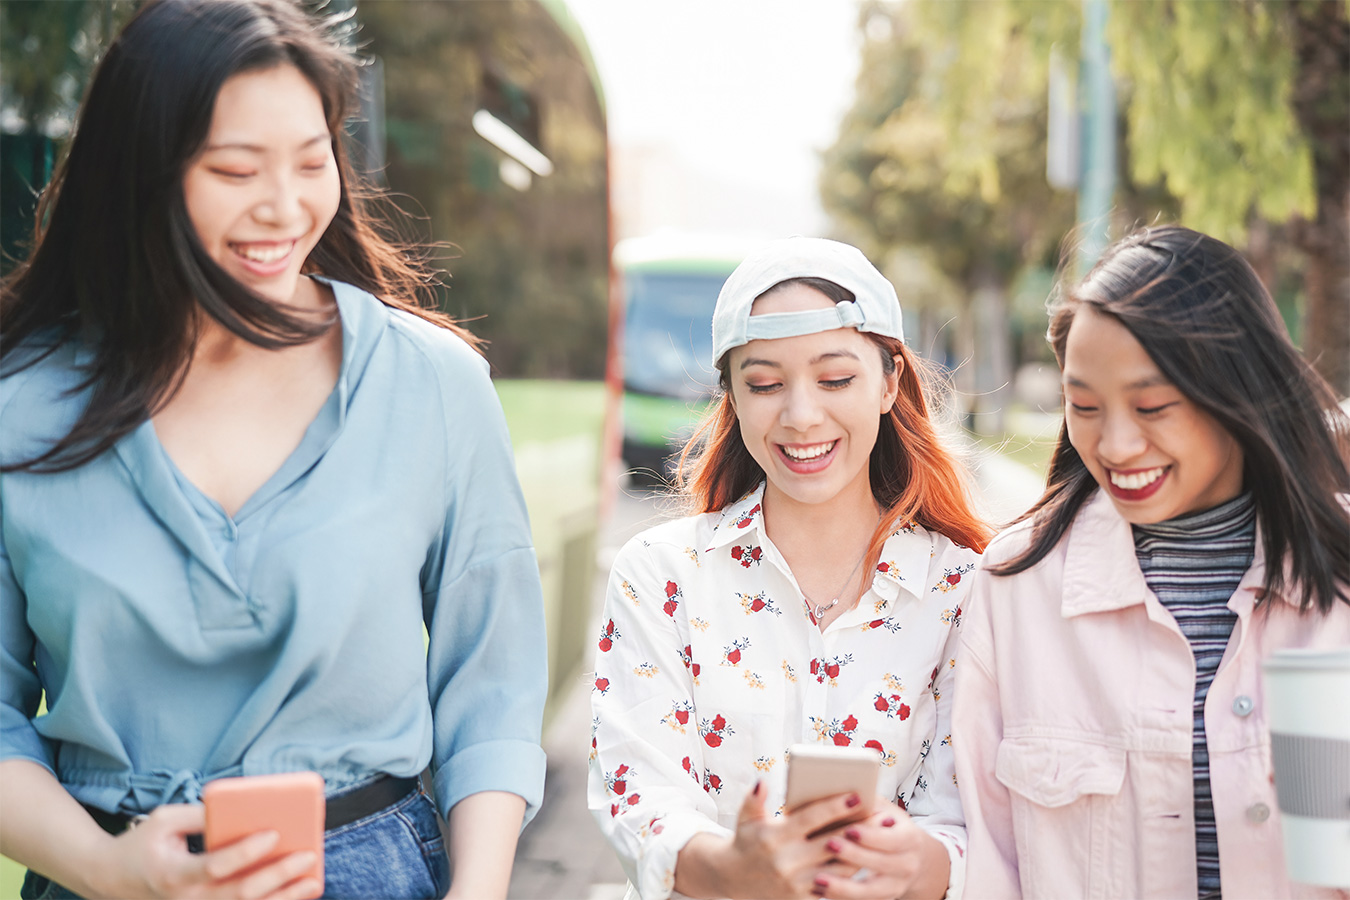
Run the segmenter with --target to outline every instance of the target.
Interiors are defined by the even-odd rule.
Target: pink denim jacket
[[[978,572],[962,621],[963,644],[956,671],[953,723],[956,770],[969,833],[966,898],[1196,898],[1191,740],[1195,666],[1189,645],[1170,614],[1147,587],[1136,560],[1130,527],[1100,490],[1086,502],[1064,539],[1034,568],[1010,577]],[[1208,696],[1205,711],[1224,898],[1350,897],[1349,893],[1291,883],[1286,874],[1265,717],[1261,661],[1277,648],[1350,646],[1350,605],[1338,602],[1330,616],[1302,615],[1282,596],[1257,604],[1264,571],[1259,532],[1255,559],[1228,605],[1240,617]],[[1023,522],[994,539],[983,558],[985,566],[1011,559],[1029,543],[1030,522]]]

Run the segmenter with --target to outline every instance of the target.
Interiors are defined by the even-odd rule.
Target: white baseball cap
[[[712,319],[713,367],[729,350],[755,340],[791,337],[848,327],[903,340],[901,309],[895,289],[855,246],[820,238],[792,237],[769,242],[752,251],[731,274],[720,291]],[[828,280],[852,292],[857,300],[839,302],[831,309],[750,315],[755,299],[778,283],[791,279],[812,277]]]

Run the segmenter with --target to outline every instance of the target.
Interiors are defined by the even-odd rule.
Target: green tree
[[[1266,222],[1279,226],[1305,255],[1305,351],[1339,392],[1350,393],[1350,28],[1347,0],[1157,0],[1147,3],[1111,0],[1107,37],[1124,113],[1126,213],[1117,217],[1124,228],[1155,217],[1128,198],[1164,191],[1178,200],[1180,221],[1246,248],[1253,226]],[[939,39],[956,48],[947,66],[933,76],[943,99],[943,125],[949,138],[966,137],[951,160],[953,179],[988,170],[998,151],[988,138],[998,127],[995,102],[1014,80],[1025,97],[1044,96],[1051,45],[1072,57],[1079,47],[1080,4],[1029,0],[989,0],[979,3],[915,2],[916,27],[931,40]]]
[[[1045,94],[1026,90],[1024,80],[1036,77],[1030,66],[1032,42],[1017,40],[1002,48],[1006,58],[1025,56],[1028,65],[1009,67],[981,99],[983,114],[949,128],[944,109],[948,101],[944,87],[963,52],[957,41],[924,27],[925,6],[944,7],[940,0],[915,0],[908,4],[871,3],[862,8],[863,54],[854,105],[841,124],[838,140],[825,154],[820,185],[824,204],[849,237],[885,266],[904,291],[914,266],[912,248],[949,282],[952,290],[932,292],[957,316],[957,382],[971,401],[975,428],[999,432],[1013,365],[1008,306],[1009,287],[1023,268],[1052,261],[1060,238],[1073,224],[1072,197],[1050,190],[1044,176]],[[934,342],[926,326],[920,343],[927,351]]]

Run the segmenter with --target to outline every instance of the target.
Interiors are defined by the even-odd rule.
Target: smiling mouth
[[[1108,470],[1110,481],[1114,486],[1127,491],[1139,491],[1151,485],[1161,478],[1166,472],[1168,467],[1156,467],[1156,468],[1128,473],[1124,473],[1113,470]]]
[[[826,456],[837,445],[837,440],[823,443],[803,446],[791,446],[782,444],[778,445],[785,455],[796,462],[810,462],[818,460]]]
[[[274,264],[288,257],[297,243],[293,240],[285,242],[261,242],[239,243],[231,242],[229,245],[232,251],[244,259],[262,265],[269,265]]]

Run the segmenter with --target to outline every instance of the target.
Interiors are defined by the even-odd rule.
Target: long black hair
[[[41,198],[33,250],[0,287],[0,373],[12,374],[46,355],[26,351],[31,344],[51,350],[74,338],[88,343],[95,355],[77,390],[91,389],[89,404],[69,432],[36,458],[6,464],[0,470],[62,471],[80,466],[102,453],[173,397],[190,363],[199,309],[240,338],[271,350],[314,340],[333,324],[295,316],[231,278],[204,250],[188,217],[183,190],[184,173],[208,136],[217,95],[225,81],[238,73],[291,64],[307,78],[322,100],[341,183],[339,210],[305,263],[304,272],[329,276],[369,291],[389,304],[456,331],[476,347],[478,341],[434,309],[434,274],[417,252],[392,238],[369,210],[379,195],[356,179],[341,139],[358,84],[358,63],[333,34],[333,20],[315,21],[290,0],[151,0],[129,21],[100,62],[83,101],[70,147]]]
[[[1350,424],[1330,388],[1292,345],[1277,309],[1256,273],[1235,249],[1213,238],[1176,225],[1140,230],[1111,247],[1081,283],[1058,296],[1047,336],[1062,368],[1070,325],[1083,305],[1115,319],[1130,332],[1173,385],[1231,434],[1243,451],[1243,485],[1253,496],[1263,541],[1266,593],[1286,593],[1305,610],[1330,611],[1350,583],[1350,515],[1337,496],[1350,491]],[[1035,566],[1062,538],[1079,510],[1098,486],[1061,427],[1042,498],[1021,518],[1034,520],[1029,547],[1016,557],[988,571],[1008,576]]]

